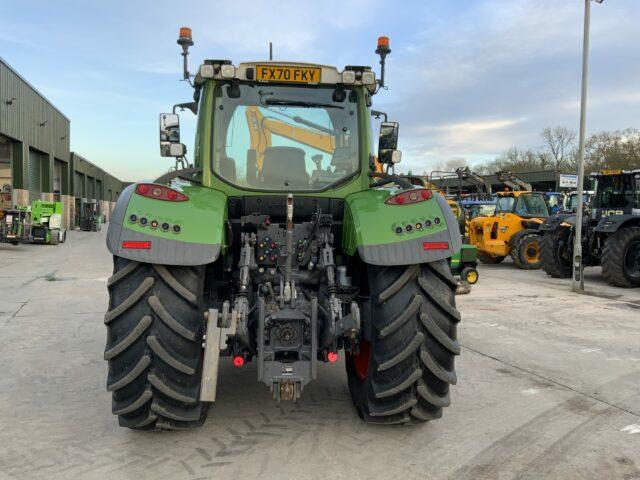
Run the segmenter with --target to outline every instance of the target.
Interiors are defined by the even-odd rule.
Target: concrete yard
[[[67,243],[56,247],[0,245],[0,479],[301,479],[549,479],[640,479],[640,289],[624,290],[607,286],[599,277],[599,268],[586,272],[590,296],[570,294],[569,281],[548,279],[543,272],[520,271],[510,264],[480,267],[481,278],[470,294],[457,297],[463,318],[458,332],[463,351],[457,362],[458,385],[453,388],[452,403],[441,420],[419,427],[379,427],[363,425],[351,406],[343,364],[320,366],[319,380],[305,389],[301,402],[276,405],[264,385],[258,382],[255,365],[236,370],[226,358],[219,382],[218,398],[203,429],[175,432],[136,432],[118,427],[105,386],[107,365],[102,356],[106,334],[103,317],[107,304],[106,281],[111,272],[111,258],[104,245],[105,229],[100,233],[70,232]]]

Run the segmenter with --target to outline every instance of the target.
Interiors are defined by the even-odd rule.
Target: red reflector
[[[423,249],[426,250],[440,250],[449,249],[449,243],[447,242],[423,242]]]
[[[235,356],[233,359],[233,365],[236,367],[242,367],[244,364],[244,358],[241,356]]]
[[[334,363],[338,360],[338,353],[336,352],[329,352],[327,356],[329,362]]]
[[[123,241],[122,244],[122,248],[127,249],[151,249],[152,242],[150,241]]]

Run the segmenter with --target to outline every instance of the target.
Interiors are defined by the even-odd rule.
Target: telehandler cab
[[[586,212],[583,217],[582,260],[584,266],[602,266],[602,274],[609,283],[621,287],[640,287],[640,171],[605,170],[590,176],[595,182],[595,190],[589,207],[584,206]],[[574,212],[562,212],[548,218],[541,226],[542,239],[541,252],[543,268],[548,275],[558,278],[568,278],[572,276],[573,253],[576,216]]]
[[[133,184],[121,193],[108,227],[107,245],[114,258],[114,275],[108,280],[109,306],[105,318],[108,334],[104,357],[109,363],[107,388],[113,395],[112,408],[122,426],[139,429],[169,429],[201,425],[215,397],[220,356],[229,356],[237,369],[255,361],[258,379],[265,383],[277,401],[298,400],[307,384],[321,374],[319,363],[335,364],[343,350],[351,398],[363,421],[380,423],[419,423],[439,418],[450,402],[449,386],[457,382],[453,357],[461,352],[455,334],[460,315],[455,306],[456,283],[446,262],[461,246],[457,223],[444,198],[425,188],[417,188],[393,174],[393,165],[399,161],[397,122],[382,122],[377,155],[385,171],[376,171],[376,159],[371,147],[371,99],[384,84],[385,58],[390,51],[387,37],[379,38],[380,80],[369,67],[348,66],[342,71],[326,65],[269,61],[234,64],[227,60],[205,60],[194,77],[188,72],[187,59],[192,30],[182,27],[178,42],[183,48],[185,80],[193,81],[195,102],[182,104],[161,117],[161,155],[175,157],[182,167],[151,182]],[[187,164],[175,109],[183,106],[198,114],[193,165]]]

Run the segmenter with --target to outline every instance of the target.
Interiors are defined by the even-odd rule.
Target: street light
[[[591,0],[585,0],[583,44],[582,75],[581,107],[578,160],[578,177],[577,194],[576,229],[574,242],[573,265],[572,290],[577,293],[584,293],[584,288],[583,268],[582,255],[582,233],[583,211],[584,169],[584,160],[585,138],[587,94],[588,66],[589,44],[590,16],[590,6]],[[598,3],[602,3],[605,0],[593,0]]]

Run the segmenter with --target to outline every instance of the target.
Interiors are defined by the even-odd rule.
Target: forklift
[[[82,203],[82,207],[80,221],[80,228],[82,231],[93,232],[101,231],[102,219],[100,206],[99,202],[92,200],[94,201]]]

